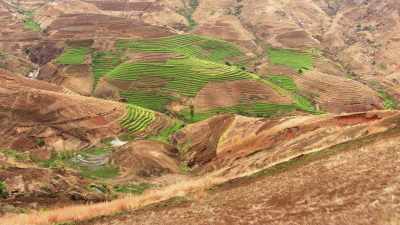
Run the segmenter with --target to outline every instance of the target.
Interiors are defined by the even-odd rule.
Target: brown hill
[[[0,132],[4,138],[1,140],[1,146],[28,150],[35,147],[39,138],[44,142],[46,147],[57,150],[80,149],[94,145],[104,139],[117,136],[123,132],[120,121],[126,113],[126,107],[121,103],[80,96],[72,93],[66,89],[45,82],[27,79],[23,77],[1,74],[0,77],[0,92],[3,97],[0,106],[2,111]],[[161,129],[168,124],[166,117],[160,114],[156,114],[157,119],[151,127]],[[153,133],[158,131],[154,130],[148,132]]]
[[[178,143],[186,145],[184,159],[192,167],[204,174],[208,171],[208,175],[189,179],[137,198],[126,198],[108,203],[88,206],[77,206],[26,217],[21,216],[5,217],[0,222],[20,224],[45,224],[70,220],[82,221],[98,216],[102,217],[77,224],[179,224],[184,221],[197,224],[247,224],[252,221],[256,223],[292,223],[303,221],[307,224],[348,224],[384,224],[388,221],[397,221],[396,198],[398,182],[397,177],[399,124],[400,112],[376,111],[368,113],[351,114],[336,116],[331,115],[295,117],[282,120],[264,120],[242,117],[220,116],[188,127],[176,135]],[[133,210],[116,216],[104,217],[120,210]],[[159,203],[157,202],[177,196],[182,197]],[[242,215],[239,221],[234,215]],[[367,210],[369,216],[364,216]],[[151,216],[156,212],[158,216]]]
[[[399,173],[400,101],[400,8],[397,0],[88,0],[0,0],[0,170],[0,224],[20,225],[52,224],[312,224],[398,224],[400,216],[399,205]]]
[[[180,224],[184,223],[197,224],[358,224],[397,224],[399,216],[398,207],[399,203],[396,197],[399,193],[398,169],[399,157],[399,132],[398,128],[390,130],[358,139],[354,139],[339,145],[321,149],[320,153],[307,154],[283,163],[275,165],[254,176],[229,182],[214,188],[210,191],[199,195],[189,196],[183,200],[173,200],[151,205],[133,212],[118,216],[105,217],[78,224],[93,224],[97,225],[116,224]],[[398,127],[398,115],[395,123]]]

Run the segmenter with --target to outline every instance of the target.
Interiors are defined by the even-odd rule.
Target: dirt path
[[[371,141],[359,142],[343,146],[342,153],[316,160],[278,174],[274,173],[242,182],[232,182],[221,187],[200,197],[190,198],[188,202],[184,202],[177,204],[160,204],[133,212],[113,217],[107,217],[82,223],[80,225],[115,225],[130,224],[153,225],[158,224],[162,225],[189,224],[312,224],[361,224],[399,224],[400,220],[400,152],[400,138],[395,134],[384,135]]]

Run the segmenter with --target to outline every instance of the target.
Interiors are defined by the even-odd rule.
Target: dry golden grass
[[[213,173],[203,177],[190,179],[186,181],[174,184],[159,190],[151,190],[140,196],[129,196],[119,199],[107,202],[92,204],[71,206],[47,211],[39,211],[26,214],[12,214],[3,216],[0,220],[0,225],[45,225],[66,222],[74,222],[83,221],[102,216],[109,216],[120,212],[138,209],[148,205],[167,200],[177,196],[190,196],[195,199],[200,199],[205,197],[207,189],[216,185],[221,184],[236,178],[248,176],[256,173],[266,168],[272,167],[281,163],[289,161],[299,156],[304,154],[295,155],[270,164],[255,170],[249,169],[238,174],[221,176],[224,175],[224,170],[216,171]],[[307,154],[325,150],[323,149],[314,149],[307,152]]]
[[[35,212],[29,214],[11,215],[6,215],[0,219],[0,224],[15,225],[44,225],[70,221],[82,221],[101,216],[111,215],[119,212],[137,209],[150,204],[166,200],[176,196],[182,196],[191,194],[208,188],[215,184],[224,182],[227,178],[223,179],[210,176],[191,180],[166,187],[165,189],[155,190],[148,192],[141,196],[129,196],[119,199],[113,201],[93,204],[72,206],[47,211]]]
[[[39,211],[26,214],[12,214],[6,215],[0,218],[0,224],[13,225],[46,225],[64,222],[74,222],[83,221],[102,216],[109,216],[120,212],[138,209],[148,205],[167,200],[173,197],[180,196],[191,196],[195,199],[203,198],[207,189],[215,185],[221,184],[233,179],[250,175],[262,170],[262,168],[254,170],[243,171],[239,174],[228,176],[230,175],[220,176],[224,174],[223,170],[217,171],[204,177],[192,179],[171,185],[162,189],[149,191],[140,196],[129,196],[119,199],[107,202],[92,204],[71,206],[47,211]],[[271,164],[263,168],[267,168],[292,159],[297,157],[298,155],[293,156]],[[317,149],[309,153],[322,150],[322,149]]]

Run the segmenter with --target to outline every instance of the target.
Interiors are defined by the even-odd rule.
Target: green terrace
[[[284,89],[291,92],[297,91],[297,87],[295,83],[292,78],[287,76],[281,75],[271,75],[273,76],[268,76],[267,80],[268,79],[271,82]]]
[[[127,112],[120,121],[121,126],[123,127],[131,133],[136,133],[144,130],[154,121],[155,117],[155,112],[138,106],[130,105],[128,103],[127,108]]]
[[[208,61],[190,57],[183,59],[171,59],[164,63],[145,63],[141,62],[137,63],[124,63],[120,65],[106,75],[110,79],[128,81],[136,81],[144,78],[150,76],[158,77],[167,81],[167,84],[160,91],[169,93],[171,92],[180,94],[189,97],[194,97],[207,83],[215,81],[228,81],[248,79],[252,79],[252,75],[234,66],[228,66]]]
[[[278,115],[284,115],[294,111],[298,110],[314,114],[319,114],[323,112],[317,111],[315,107],[309,99],[299,94],[297,87],[295,83],[291,77],[281,75],[283,76],[269,76],[267,79],[263,80],[265,84],[274,87],[275,90],[282,94],[289,95],[291,96],[294,102],[293,104],[276,104],[256,102],[248,103],[243,103],[235,106],[229,107],[223,107],[217,108],[204,112],[191,112],[187,109],[184,109],[180,114],[181,119],[191,123],[201,121],[218,114],[227,113],[232,113],[241,115],[245,116],[258,117],[272,117]],[[256,77],[253,79],[257,79]]]
[[[119,94],[130,104],[128,112],[129,112],[120,123],[132,133],[143,131],[154,118],[154,111],[143,112],[144,108],[165,113],[170,102],[185,98],[193,98],[207,83],[241,80],[255,80],[271,87],[281,95],[291,96],[294,103],[290,105],[271,104],[255,102],[245,102],[233,107],[220,108],[203,113],[189,113],[185,110],[181,113],[184,121],[202,120],[219,113],[236,113],[244,115],[268,117],[293,111],[300,110],[316,114],[315,106],[306,98],[300,95],[292,78],[284,76],[274,76],[264,79],[255,74],[250,73],[231,63],[230,60],[243,60],[244,54],[234,45],[228,42],[196,35],[187,34],[146,40],[120,40],[116,42],[116,52],[96,52],[92,54],[92,69],[96,82],[103,76],[112,81],[139,82],[141,86],[122,89]],[[294,69],[313,69],[313,53],[300,52],[284,49],[270,49],[268,51],[269,60],[274,64],[285,65]],[[177,54],[181,57],[167,59],[163,62],[129,61],[123,62],[124,55],[133,53],[158,53]],[[87,52],[81,51],[77,54],[72,51],[65,51],[66,56],[59,58],[74,58],[70,55],[85,55]],[[155,89],[152,80],[157,80],[161,83]],[[139,116],[144,117],[138,120]]]
[[[133,51],[155,53],[177,53],[186,56],[191,56],[210,61],[223,63],[227,60],[238,58],[242,58],[243,54],[236,46],[228,42],[224,41],[201,36],[189,34],[185,35],[179,35],[155,39],[141,40],[119,40],[116,45],[118,49],[123,50],[129,49]]]
[[[86,47],[82,47],[74,48],[67,47],[61,55],[56,59],[56,63],[58,64],[65,65],[80,65],[85,63],[86,56],[89,54],[90,50],[90,49]]]
[[[134,91],[129,91],[120,93],[121,97],[125,99],[131,104],[139,106],[145,108],[160,112],[165,112],[165,106],[169,104],[171,101],[175,99],[173,96],[169,96],[168,94],[163,94],[152,91],[143,91],[138,90]]]
[[[294,111],[299,108],[294,104],[290,105],[265,103],[256,102],[252,103],[240,104],[235,106],[229,107],[221,107],[210,110],[206,112],[195,113],[191,114],[189,110],[183,110],[180,115],[184,121],[192,123],[204,120],[211,117],[215,115],[227,113],[237,114],[245,116],[256,117],[271,117],[277,115],[283,115]]]
[[[112,52],[104,51],[99,51],[92,54],[92,69],[96,85],[102,76],[103,76],[109,72],[114,68],[120,64],[121,62],[120,54]]]
[[[32,31],[39,32],[41,31],[41,28],[39,23],[34,20],[33,16],[34,16],[33,12],[29,11],[22,11],[22,12],[25,17],[23,20],[24,24],[24,28]]]
[[[133,81],[138,81],[150,76],[161,78],[167,82],[158,90],[126,90],[121,92],[121,96],[126,99],[128,103],[151,109],[156,111],[165,112],[168,104],[179,96],[194,97],[207,83],[250,79],[251,80],[256,80],[274,88],[279,93],[285,95],[292,96],[295,103],[292,105],[282,105],[258,103],[253,103],[256,105],[241,105],[230,108],[219,109],[203,114],[195,114],[200,118],[198,120],[207,118],[211,115],[224,112],[238,113],[244,115],[269,117],[269,116],[296,110],[300,110],[308,112],[315,113],[314,105],[306,98],[297,93],[297,88],[292,78],[284,76],[272,76],[268,79],[262,79],[255,74],[252,74],[242,70],[235,66],[230,66],[190,57],[182,59],[171,59],[163,63],[149,63],[139,62],[131,63],[129,62],[121,64],[107,74],[107,78],[112,80]],[[194,120],[185,115],[183,120],[188,121]],[[249,113],[245,113],[246,109]]]
[[[282,75],[270,75],[272,76],[268,76],[267,80],[272,83],[286,91],[291,95],[292,95],[292,98],[295,102],[297,109],[307,112],[312,113],[322,113],[316,111],[315,107],[310,100],[303,96],[299,94],[298,88],[297,87],[295,83],[291,77]]]
[[[267,53],[270,62],[275,65],[283,65],[296,70],[311,70],[313,69],[314,57],[312,53],[304,52],[300,52],[288,49],[270,48],[268,48]]]

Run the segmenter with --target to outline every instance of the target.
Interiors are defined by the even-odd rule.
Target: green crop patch
[[[4,181],[0,181],[0,198],[6,197],[8,195],[7,190],[7,189],[6,185]]]
[[[312,114],[319,114],[323,113],[321,111],[317,111],[315,107],[309,99],[299,94],[295,93],[292,96],[295,101],[295,104],[298,109]]]
[[[318,113],[315,107],[309,99],[299,94],[298,88],[297,87],[292,77],[281,75],[272,75],[267,78],[268,81],[287,91],[291,94],[292,98],[295,102],[294,105],[300,110],[311,113]]]
[[[269,76],[268,79],[271,82],[284,89],[288,91],[293,92],[297,91],[297,87],[295,83],[291,77],[285,76],[276,75],[272,76]]]
[[[24,28],[27,29],[37,32],[40,32],[41,30],[40,24],[35,21],[31,18],[26,18],[28,19],[24,19]]]
[[[313,55],[309,53],[303,52],[299,52],[292,50],[286,49],[270,48],[267,50],[267,54],[271,63],[277,65],[283,65],[291,68],[297,70],[311,70],[313,67]]]
[[[242,70],[235,66],[230,66],[192,57],[181,59],[171,59],[162,63],[151,63],[137,62],[133,63],[129,62],[121,64],[107,74],[107,78],[112,80],[133,81],[139,81],[143,80],[147,77],[158,77],[166,82],[159,90],[145,90],[125,91],[120,94],[128,101],[127,102],[157,111],[165,112],[167,106],[176,96],[195,97],[198,92],[209,82],[219,82],[241,80],[256,80],[272,87],[281,94],[286,95],[290,95],[296,103],[293,105],[280,105],[268,104],[268,106],[260,104],[256,108],[261,107],[264,111],[254,109],[243,105],[218,111],[208,112],[201,114],[190,115],[182,113],[185,121],[197,121],[205,119],[212,115],[225,112],[238,113],[243,115],[268,117],[283,112],[291,111],[295,108],[303,111],[312,112],[315,110],[313,104],[304,97],[297,94],[297,88],[292,78],[285,76],[273,76],[265,80],[255,75]],[[248,113],[244,112],[249,109]]]
[[[270,117],[279,114],[285,114],[289,112],[293,111],[297,108],[296,107],[292,105],[277,104],[265,103],[255,103],[251,104],[241,104],[236,106],[223,108],[219,108],[211,110],[210,112],[218,114],[221,113],[237,113],[241,115],[249,116],[262,117]]]
[[[23,21],[24,23],[24,28],[28,30],[30,30],[36,32],[40,32],[41,30],[40,24],[34,20],[34,16],[33,12],[29,11],[22,11],[25,17]]]
[[[277,115],[283,115],[291,112],[297,109],[296,105],[285,104],[281,104],[261,103],[257,102],[253,103],[240,104],[235,106],[229,107],[221,107],[217,108],[204,112],[191,114],[188,110],[181,111],[181,115],[185,121],[192,123],[200,121],[206,119],[215,115],[228,113],[237,114],[245,116],[256,117],[271,117]]]
[[[121,126],[128,130],[130,133],[134,133],[139,132],[144,130],[153,122],[155,118],[155,112],[138,106],[131,105],[127,105],[127,112],[120,121]]]
[[[115,177],[119,175],[119,168],[115,166],[109,165],[103,165],[105,166],[93,167],[95,168],[85,167],[81,167],[81,172],[82,176],[93,179],[110,179]]]
[[[378,92],[380,97],[383,99],[384,103],[384,105],[385,109],[392,110],[397,109],[399,103],[398,103],[396,99],[395,99],[387,93],[384,91],[382,90]]]
[[[79,65],[84,64],[86,57],[89,53],[90,49],[85,47],[81,47],[79,48],[66,48],[62,54],[56,59],[56,63],[58,64],[65,65]]]
[[[96,85],[98,81],[99,81],[101,77],[105,75],[122,62],[118,53],[109,52],[105,51],[100,51],[98,52],[93,53],[92,58],[92,69]]]
[[[118,80],[131,81],[136,81],[149,76],[157,76],[167,81],[166,85],[160,89],[162,93],[175,93],[189,97],[194,97],[208,82],[223,81],[228,81],[248,79],[253,79],[252,75],[236,67],[215,63],[208,61],[190,57],[185,59],[171,59],[164,63],[123,63],[107,74],[107,78]]]
[[[150,140],[161,141],[159,142],[169,143],[170,141],[171,136],[179,130],[184,127],[184,123],[182,121],[176,120],[172,125],[162,130],[157,136],[153,136],[148,138]]]
[[[137,105],[138,106],[156,111],[163,112],[167,111],[166,110],[166,105],[168,105],[171,100],[175,99],[171,96],[161,94],[154,91],[128,91],[126,92],[122,92],[120,93],[121,97],[125,98],[129,104]]]
[[[189,34],[185,35],[179,35],[155,39],[143,40],[119,40],[117,43],[117,48],[122,50],[127,49],[140,52],[159,53],[176,53],[185,56],[190,56],[221,63],[223,63],[227,60],[243,56],[243,53],[234,45],[228,42],[224,41],[201,36]]]

